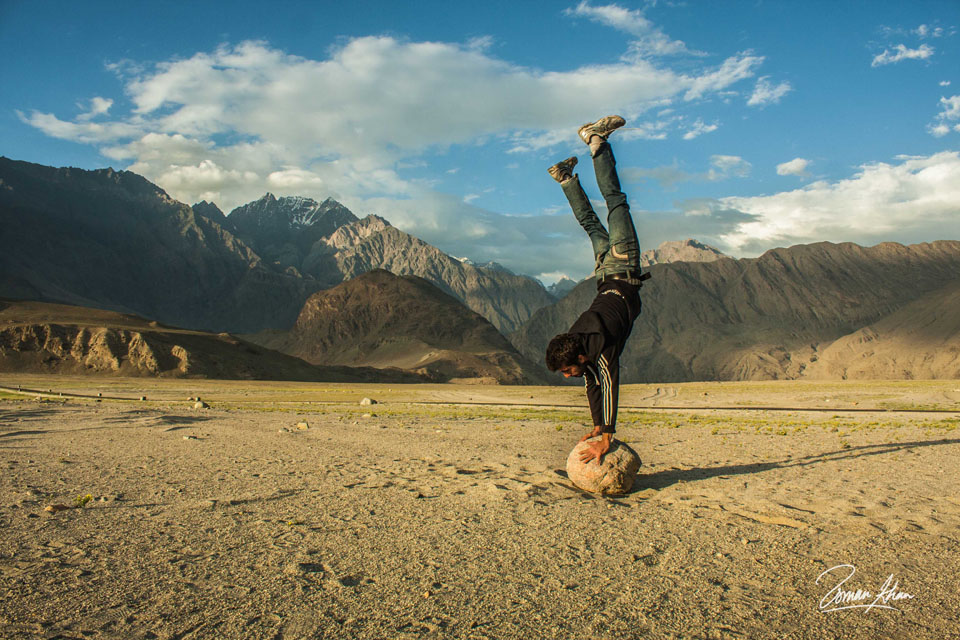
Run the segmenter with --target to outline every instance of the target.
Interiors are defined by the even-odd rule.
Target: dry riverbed
[[[0,376],[0,386],[34,392],[0,392],[0,638],[872,638],[937,639],[960,636],[957,568],[960,564],[960,382],[635,385],[624,389],[618,436],[639,452],[644,465],[634,491],[617,499],[591,496],[573,488],[562,473],[565,459],[589,420],[581,389],[452,385],[378,386]],[[365,395],[381,403],[359,406]],[[210,408],[194,409],[197,395]]]

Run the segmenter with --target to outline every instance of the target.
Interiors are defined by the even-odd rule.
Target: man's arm
[[[594,387],[599,389],[600,417],[594,416],[595,428],[589,435],[581,440],[598,435],[602,436],[600,440],[589,444],[580,456],[581,461],[586,463],[595,458],[599,464],[603,457],[610,448],[610,444],[614,434],[618,407],[619,387],[619,357],[614,353],[602,353],[597,361],[597,379]],[[591,401],[591,411],[594,405]],[[612,360],[612,365],[608,359]]]
[[[583,375],[586,393],[591,414],[593,421],[593,425],[598,428],[603,427],[603,396],[602,391],[596,376],[596,369],[591,365],[589,365]]]
[[[602,396],[601,409],[601,422],[594,424],[600,424],[604,433],[614,434],[618,409],[619,391],[619,356],[611,352],[601,353],[597,363],[597,378]]]

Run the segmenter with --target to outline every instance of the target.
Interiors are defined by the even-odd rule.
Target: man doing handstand
[[[619,385],[619,358],[641,309],[639,289],[649,273],[641,274],[639,244],[625,195],[621,191],[613,154],[607,139],[612,132],[626,123],[622,117],[613,115],[579,128],[579,136],[590,148],[598,185],[608,208],[607,227],[603,226],[581,186],[577,175],[572,173],[578,159],[573,156],[550,167],[547,171],[561,186],[579,223],[588,234],[593,247],[598,293],[590,306],[567,331],[554,337],[546,348],[546,364],[550,371],[559,371],[566,377],[583,377],[594,426],[593,430],[581,438],[581,442],[595,436],[601,436],[600,440],[590,443],[580,458],[586,463],[595,457],[598,463],[610,448],[616,422]]]

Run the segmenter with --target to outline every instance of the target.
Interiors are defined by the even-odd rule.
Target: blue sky
[[[960,7],[958,2],[498,2],[209,2],[117,3],[0,0],[0,135],[2,156],[57,166],[130,168],[187,203],[211,199],[226,211],[266,193],[336,198],[360,215],[376,213],[455,256],[494,261],[549,282],[562,275],[582,279],[593,266],[588,244],[546,168],[560,159],[577,154],[582,181],[591,198],[598,198],[586,147],[575,137],[578,125],[610,113],[621,113],[629,123],[611,139],[644,249],[692,236],[735,256],[752,256],[774,247],[815,241],[912,242],[960,238]]]

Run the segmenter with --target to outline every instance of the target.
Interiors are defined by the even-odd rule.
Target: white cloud
[[[875,67],[900,62],[904,60],[917,59],[926,59],[930,57],[934,54],[934,48],[926,44],[922,44],[918,49],[910,49],[902,44],[897,44],[893,51],[886,49],[881,53],[875,56],[872,61],[871,66]]]
[[[703,134],[715,131],[719,125],[715,123],[708,125],[704,123],[701,119],[697,119],[692,126],[683,136],[683,140],[691,140]]]
[[[649,55],[658,56],[683,54],[702,55],[700,52],[692,51],[681,41],[671,39],[650,21],[646,18],[641,10],[630,10],[615,4],[595,6],[584,0],[574,8],[564,10],[567,15],[586,18],[590,20],[630,34],[639,39],[631,43],[627,58],[642,58]]]
[[[613,109],[632,119],[651,109],[666,109],[675,101],[704,97],[751,76],[764,58],[739,53],[715,67],[673,69],[643,59],[547,72],[516,65],[488,55],[489,38],[476,39],[467,44],[403,41],[389,37],[359,37],[346,42],[321,61],[294,56],[257,41],[160,63],[146,72],[130,63],[116,66],[134,109],[119,115],[109,98],[94,98],[87,113],[69,122],[47,113],[20,114],[24,121],[54,137],[97,145],[107,156],[132,162],[129,168],[156,182],[176,198],[192,203],[200,193],[220,192],[219,205],[227,211],[258,196],[281,175],[285,184],[311,190],[297,195],[365,198],[376,195],[406,196],[413,186],[397,173],[429,149],[458,144],[507,144],[517,152],[576,142],[575,132],[585,115]],[[638,131],[624,132],[624,136],[664,136],[669,119],[643,123]],[[607,88],[617,86],[617,102],[611,105]]]
[[[467,43],[466,48],[469,50],[479,52],[483,52],[491,48],[494,43],[494,38],[488,35],[471,38]]]
[[[809,164],[808,160],[799,157],[790,161],[779,164],[776,168],[777,175],[786,176],[790,175],[802,177],[805,177],[809,175],[807,171]]]
[[[680,117],[669,117],[667,118],[649,121],[631,121],[631,130],[624,132],[623,139],[631,139],[662,140],[667,139],[669,129],[679,121]]]
[[[731,177],[747,177],[750,173],[752,166],[749,162],[738,156],[728,155],[713,155],[710,160],[711,168],[707,174],[707,179],[713,181],[722,180]]]
[[[949,98],[941,97],[940,102],[943,109],[939,117],[946,120],[956,120],[960,119],[960,95],[956,95]]]
[[[939,82],[939,86],[944,87],[950,86],[951,85],[951,81],[947,80]]]
[[[960,123],[953,124],[953,121],[960,121],[960,94],[949,98],[943,97],[940,98],[941,111],[937,116],[935,122],[928,126],[928,131],[936,137],[942,137],[953,131],[960,132]]]
[[[765,76],[758,79],[753,92],[747,103],[750,106],[758,106],[762,107],[768,104],[775,104],[779,102],[782,97],[793,89],[789,82],[783,82],[777,85],[773,85],[769,80],[769,76]]]
[[[133,119],[127,122],[98,123],[90,122],[82,116],[78,118],[76,122],[63,121],[53,115],[34,111],[28,116],[17,110],[18,117],[24,122],[40,130],[47,135],[52,137],[81,143],[94,144],[104,144],[135,136],[143,133],[143,128]]]
[[[924,24],[922,24],[910,32],[922,38],[927,38],[929,37],[938,38],[944,35],[944,29],[938,26],[934,27]]]
[[[144,68],[128,62],[113,65],[132,107],[124,111],[104,96],[83,104],[84,113],[68,121],[48,113],[19,114],[22,120],[51,136],[96,146],[103,154],[151,180],[182,202],[213,201],[227,212],[268,192],[339,200],[359,214],[380,213],[397,226],[458,255],[468,255],[480,261],[496,260],[522,273],[549,273],[557,270],[557,255],[571,256],[568,274],[588,275],[593,263],[588,241],[569,211],[554,216],[547,210],[523,218],[500,215],[473,206],[474,194],[439,194],[429,177],[407,178],[406,173],[423,166],[425,154],[459,144],[496,145],[516,153],[557,145],[583,146],[574,133],[586,114],[620,112],[632,125],[617,135],[624,138],[661,138],[690,121],[672,111],[676,104],[710,98],[753,76],[764,58],[742,52],[714,66],[688,60],[677,68],[628,55],[612,64],[584,66],[549,72],[513,64],[488,54],[492,42],[484,37],[467,43],[411,42],[388,37],[353,38],[318,60],[293,56],[259,42],[246,42]],[[653,215],[644,225],[644,243],[693,236],[706,224],[711,238],[746,218],[742,214],[679,219],[675,212]],[[617,86],[616,103],[610,103],[610,86]],[[717,128],[700,122],[700,134]]]
[[[90,100],[88,110],[77,117],[78,121],[87,121],[101,115],[106,115],[113,104],[114,100],[101,97],[95,97]]]
[[[740,211],[755,218],[738,224],[734,230],[721,236],[723,245],[736,252],[754,252],[763,250],[776,243],[804,243],[824,240],[861,242],[867,244],[889,239],[893,235],[905,240],[956,239],[960,234],[960,152],[946,151],[926,157],[904,157],[899,164],[876,163],[862,166],[857,174],[849,179],[833,182],[819,181],[797,190],[767,196],[722,198],[710,205],[717,209]]]
[[[710,92],[719,92],[742,80],[753,76],[755,69],[764,61],[763,57],[754,56],[747,53],[743,53],[725,60],[720,67],[693,80],[689,89],[684,96],[685,101],[697,99]]]

